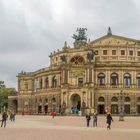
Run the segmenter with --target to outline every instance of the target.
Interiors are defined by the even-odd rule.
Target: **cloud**
[[[113,34],[139,39],[140,29],[139,27],[140,23],[139,15],[140,17],[140,2],[137,0],[118,0],[116,1],[110,0],[50,0],[2,0],[0,2],[0,68],[1,78],[0,80],[4,80],[8,86],[13,86],[17,87],[17,81],[16,76],[21,70],[28,71],[35,71],[43,67],[49,66],[49,54],[53,51],[62,48],[65,40],[73,47],[73,40],[71,37],[75,31],[77,27],[87,27],[88,29],[87,33],[89,38],[93,40],[106,34],[108,26],[112,27]]]

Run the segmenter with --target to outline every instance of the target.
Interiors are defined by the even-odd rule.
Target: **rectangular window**
[[[103,55],[107,55],[107,50],[103,50]]]
[[[129,55],[133,56],[133,51],[131,51],[133,50],[129,51]]]
[[[116,55],[116,50],[112,50],[112,55]]]
[[[140,51],[138,51],[137,54],[137,56],[140,56]]]
[[[79,87],[81,85],[83,85],[83,78],[78,78],[78,83]]]
[[[125,50],[121,50],[121,55],[125,55]]]

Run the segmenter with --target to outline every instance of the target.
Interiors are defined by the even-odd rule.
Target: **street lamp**
[[[119,121],[124,121],[124,101],[125,93],[121,90],[119,95],[120,105],[120,110],[119,117]]]

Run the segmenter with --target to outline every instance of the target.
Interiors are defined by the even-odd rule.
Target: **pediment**
[[[140,42],[140,41],[133,39],[122,37],[114,35],[107,35],[105,36],[100,38],[96,40],[91,42],[91,45],[134,45]]]

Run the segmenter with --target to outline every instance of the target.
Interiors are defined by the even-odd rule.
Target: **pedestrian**
[[[86,117],[87,127],[89,127],[90,121],[91,119],[90,114],[87,114]]]
[[[13,122],[15,121],[15,115],[16,115],[14,111],[15,110],[11,111],[10,116],[10,121]]]
[[[108,113],[106,118],[107,120],[107,129],[111,129],[111,123],[113,120],[112,115],[111,117],[111,113]]]
[[[93,126],[96,127],[97,127],[97,114],[98,116],[97,112],[94,112],[93,115]]]
[[[52,110],[52,118],[54,118],[55,114],[54,110],[53,112]]]
[[[5,128],[6,126],[7,116],[6,112],[3,112],[2,117],[1,127],[3,127],[3,124]]]

